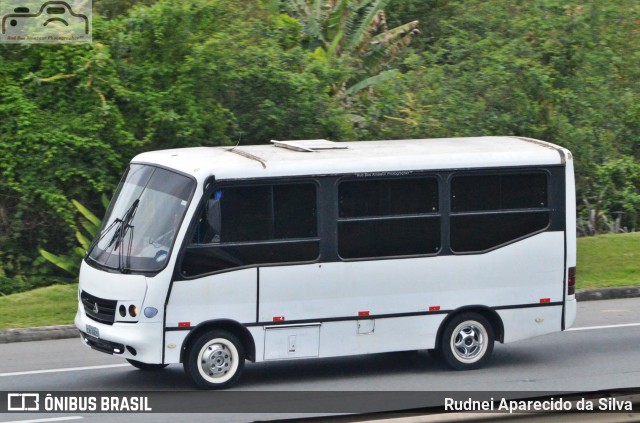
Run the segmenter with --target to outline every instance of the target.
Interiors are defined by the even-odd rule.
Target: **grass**
[[[607,287],[640,285],[640,232],[615,235],[610,234],[578,239],[577,276],[577,289]]]
[[[640,285],[640,233],[608,235],[578,239],[577,289],[619,286]],[[37,289],[27,292],[0,297],[0,329],[56,325],[73,323],[77,305],[77,285],[58,285]]]
[[[55,325],[72,324],[77,308],[77,284],[57,285],[35,289],[31,291],[0,297],[0,329]]]

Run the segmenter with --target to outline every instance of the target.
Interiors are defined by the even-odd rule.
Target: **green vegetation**
[[[215,0],[100,0],[94,9],[92,45],[0,45],[0,295],[61,283],[73,283],[76,279],[43,257],[39,251],[70,270],[73,266],[63,258],[74,256],[81,219],[72,198],[100,217],[102,195],[111,196],[127,162],[140,151],[179,147],[268,143],[272,139],[325,138],[335,140],[393,139],[495,135],[517,135],[544,139],[569,147],[575,155],[580,234],[591,235],[624,228],[628,231],[640,230],[640,28],[640,1],[629,0],[568,3],[562,0],[255,0],[242,2]]]
[[[606,235],[578,239],[577,289],[640,285],[640,233],[632,234]],[[0,298],[0,329],[65,324],[72,324],[77,305],[77,284],[40,288],[27,292],[14,294]]]
[[[78,275],[80,270],[81,261],[90,247],[91,241],[97,234],[101,225],[101,220],[91,212],[83,205],[76,200],[72,200],[73,205],[82,216],[78,223],[78,227],[75,234],[79,245],[73,250],[73,254],[62,256],[53,254],[43,249],[40,249],[40,255],[53,264],[74,276]],[[103,205],[106,209],[108,205],[108,199],[103,194],[102,199]]]
[[[57,285],[0,297],[0,329],[43,326],[72,324],[77,308],[77,284]]]
[[[577,289],[604,287],[640,285],[640,233],[614,235],[610,234],[578,239]]]

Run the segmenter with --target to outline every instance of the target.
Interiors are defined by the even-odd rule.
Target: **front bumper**
[[[101,352],[118,355],[125,358],[152,364],[162,363],[163,335],[162,322],[148,322],[126,323],[117,322],[112,325],[103,324],[87,317],[81,304],[75,318],[75,324],[85,345]],[[99,330],[99,337],[94,336],[94,330],[87,330],[87,324]]]
[[[87,334],[87,333],[80,331],[81,338],[87,346],[98,351],[110,354],[123,354],[126,348],[123,344],[119,344],[104,340]],[[133,350],[136,354],[137,356],[137,351]]]

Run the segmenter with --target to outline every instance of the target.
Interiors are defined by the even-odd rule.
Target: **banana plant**
[[[288,0],[289,8],[302,24],[303,30],[307,36],[307,47],[312,51],[315,58],[332,64],[343,58],[354,61],[361,68],[356,80],[339,81],[334,94],[340,98],[346,98],[396,75],[395,71],[389,68],[392,61],[411,41],[414,36],[418,34],[418,21],[412,21],[393,28],[388,27],[384,9],[391,0]]]
[[[101,225],[101,220],[87,208],[82,204],[76,200],[72,200],[72,203],[81,216],[75,234],[76,239],[79,245],[74,248],[71,254],[63,255],[57,255],[43,249],[39,249],[41,256],[58,267],[75,276],[79,273],[81,261],[89,247],[92,239],[97,235]],[[105,210],[108,205],[108,198],[103,194],[101,198],[101,202]]]

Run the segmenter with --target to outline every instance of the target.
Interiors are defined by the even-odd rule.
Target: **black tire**
[[[141,370],[148,371],[156,371],[161,370],[168,366],[167,364],[150,364],[130,359],[126,360],[133,366]]]
[[[428,353],[432,360],[435,361],[440,361],[443,359],[443,355],[441,349],[437,348],[433,348],[435,349],[428,349]]]
[[[456,370],[467,370],[476,369],[483,366],[489,358],[493,350],[495,338],[493,328],[487,319],[478,313],[468,312],[456,316],[448,323],[442,334],[440,348],[442,356],[449,367]]]
[[[231,333],[221,330],[211,330],[201,335],[190,344],[186,352],[184,363],[184,370],[191,381],[199,388],[216,390],[229,388],[238,381],[244,368],[245,358],[245,352],[242,343]]]

